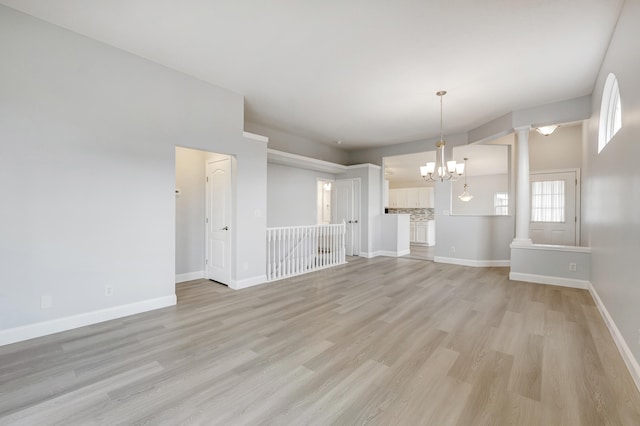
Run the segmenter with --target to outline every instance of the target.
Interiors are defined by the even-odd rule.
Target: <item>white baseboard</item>
[[[378,252],[365,252],[361,251],[358,255],[359,257],[368,258],[373,258],[379,256]]]
[[[409,248],[408,250],[400,251],[389,251],[383,250],[375,252],[376,256],[395,257],[399,257],[407,255],[411,252]]]
[[[258,285],[263,284],[267,282],[267,275],[262,275],[240,280],[232,280],[228,286],[233,289],[238,290]]]
[[[359,257],[368,258],[372,258],[381,256],[390,257],[399,257],[411,254],[410,253],[410,249],[406,250],[398,251],[381,250],[372,252],[360,252]]]
[[[199,271],[197,271],[179,274],[176,274],[175,281],[176,283],[180,283],[193,280],[199,279],[203,279],[205,275],[203,270]]]
[[[526,273],[510,272],[509,277],[510,280],[519,281],[550,285],[582,289],[588,289],[590,281],[574,279],[532,274]]]
[[[0,331],[0,346],[40,337],[106,321],[174,305],[177,303],[176,294],[129,304],[99,310],[37,323],[13,328]]]
[[[434,262],[439,263],[445,263],[459,265],[463,266],[482,267],[506,267],[510,266],[510,260],[476,260],[435,256],[434,258]]]
[[[635,358],[621,333],[609,313],[592,284],[589,281],[588,289],[594,300],[600,312],[627,367],[637,388],[640,392],[640,366]]]

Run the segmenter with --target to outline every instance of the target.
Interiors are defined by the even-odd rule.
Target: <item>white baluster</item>
[[[296,229],[296,251],[295,249],[296,255],[295,261],[296,263],[296,274],[299,274],[301,270],[300,259],[300,242],[301,228],[299,227],[297,228]]]
[[[318,266],[318,252],[317,248],[318,246],[319,230],[317,226],[314,229],[313,250],[313,262],[314,262],[313,267],[314,271]]]
[[[321,268],[323,264],[323,259],[322,254],[320,248],[322,245],[323,231],[322,226],[319,226],[318,231],[318,240],[316,246],[316,251],[318,258],[318,268]]]
[[[267,229],[267,280],[271,280],[272,279],[271,274],[271,264],[270,266],[271,252],[270,248],[271,240],[271,233],[269,229]]]
[[[288,272],[288,276],[292,275],[293,269],[293,261],[292,257],[293,247],[293,230],[292,228],[288,228],[288,245],[287,256]]]
[[[283,242],[284,234],[284,230],[280,228],[279,233],[279,256],[278,263],[279,271],[279,275],[280,279],[283,275],[284,259],[284,240]]]
[[[346,232],[344,221],[341,225],[340,232],[340,243],[339,241],[340,247],[340,253],[341,261],[345,260],[344,259],[344,253],[345,255],[344,248],[345,250],[344,244],[345,230]]]
[[[303,235],[302,256],[302,271],[300,272],[306,272],[308,265],[308,228],[304,228],[303,231]]]
[[[332,264],[336,264],[337,263],[336,250],[336,227],[332,225],[332,240],[331,244],[332,260]]]

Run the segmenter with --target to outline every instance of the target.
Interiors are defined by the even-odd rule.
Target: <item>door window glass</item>
[[[531,195],[531,222],[565,222],[565,180],[555,180],[553,181],[546,181],[532,182]]]

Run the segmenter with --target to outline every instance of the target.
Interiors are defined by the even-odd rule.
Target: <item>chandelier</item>
[[[465,174],[464,177],[464,190],[462,194],[458,196],[458,197],[461,201],[466,202],[470,201],[473,197],[470,193],[468,189],[467,180],[467,174]],[[466,168],[466,165],[468,158],[464,158],[464,165]]]
[[[440,97],[440,139],[436,144],[436,162],[427,162],[425,166],[420,166],[420,174],[425,181],[441,181],[450,180],[454,181],[464,174],[464,163],[457,163],[453,160],[445,161],[445,150],[444,152],[445,142],[443,136],[443,118],[442,97],[448,92],[444,91],[439,91],[435,94]]]

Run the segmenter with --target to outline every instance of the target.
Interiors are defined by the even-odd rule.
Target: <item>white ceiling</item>
[[[0,0],[6,5],[244,95],[246,99],[246,120],[328,143],[343,140],[342,148],[352,149],[434,137],[438,134],[439,106],[435,92],[443,88],[450,93],[444,98],[445,134],[464,132],[511,111],[590,94],[622,4],[624,0],[461,0],[455,1],[423,0],[368,1],[324,0],[273,1],[251,0],[118,0],[100,1],[78,0]]]

